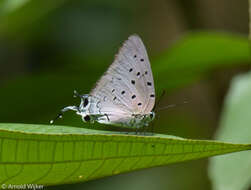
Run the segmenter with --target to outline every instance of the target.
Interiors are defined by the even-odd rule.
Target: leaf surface
[[[37,184],[52,185],[81,182],[136,170],[202,158],[223,154],[251,149],[251,144],[235,144],[203,140],[192,140],[176,137],[164,135],[142,136],[138,136],[130,134],[125,134],[113,132],[63,126],[23,124],[0,124],[0,163],[0,184]]]

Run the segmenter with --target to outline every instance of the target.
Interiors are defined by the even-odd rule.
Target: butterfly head
[[[81,101],[79,107],[79,111],[82,112],[86,112],[88,109],[90,105],[90,99],[88,95],[81,95]]]
[[[79,107],[79,111],[78,109],[77,114],[82,116],[82,120],[85,122],[92,122],[93,120],[91,116],[90,115],[89,110],[91,103],[91,97],[89,95],[85,94],[86,95],[81,95],[81,101]]]
[[[155,116],[155,112],[151,111],[149,114],[149,119],[150,117],[151,121],[154,120]]]
[[[155,116],[155,113],[152,111],[146,114],[135,114],[131,115],[133,116],[130,122],[129,121],[129,126],[132,126],[138,128],[144,126],[148,126],[150,122],[154,120]]]
[[[155,116],[155,112],[152,111],[150,112],[144,116],[143,123],[144,121],[144,125],[148,125],[150,122],[154,120]]]

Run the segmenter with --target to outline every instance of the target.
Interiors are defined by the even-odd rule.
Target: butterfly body
[[[75,110],[78,115],[81,115],[83,121],[86,122],[94,123],[95,121],[100,123],[107,124],[120,125],[118,126],[127,127],[138,128],[142,126],[146,126],[153,120],[155,115],[153,111],[147,114],[141,113],[139,113],[119,112],[120,117],[118,117],[118,112],[114,113],[110,113],[102,111],[102,109],[101,104],[102,106],[101,100],[96,97],[87,94],[85,95],[80,95],[81,101],[80,106]],[[72,108],[72,106],[68,106],[70,107],[63,108],[67,111],[66,109],[68,108]],[[116,117],[118,118],[114,118],[114,116]]]
[[[77,95],[81,98],[81,102],[79,106],[68,106],[61,110],[63,112],[70,110],[74,110],[79,115],[81,115],[84,122],[97,122],[107,124],[112,124],[127,127],[134,127],[138,128],[143,126],[147,126],[154,118],[154,113],[152,110],[155,103],[155,93],[153,77],[150,64],[145,47],[140,37],[136,35],[131,35],[123,45],[116,56],[114,61],[89,94],[81,95]]]

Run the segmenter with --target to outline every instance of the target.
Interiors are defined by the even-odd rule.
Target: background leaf
[[[174,88],[179,87],[192,82],[196,80],[200,79],[210,72],[218,68],[229,67],[242,63],[243,64],[250,64],[250,58],[251,60],[248,38],[240,35],[227,33],[207,32],[195,32],[193,33],[189,33],[183,37],[180,41],[176,42],[173,46],[164,53],[158,57],[154,61],[154,66],[153,70],[158,74],[157,76],[158,82],[155,83],[162,85],[162,88],[167,87]],[[176,73],[181,73],[180,75]]]
[[[232,83],[228,94],[225,100],[225,104],[220,127],[217,132],[216,139],[218,140],[235,142],[250,143],[251,141],[251,103],[250,99],[251,95],[251,73],[248,73],[235,77]],[[232,156],[228,155],[217,157],[210,160],[209,170],[209,174],[212,180],[213,188],[215,190],[220,190],[224,189],[233,190],[247,190],[251,183],[251,152],[243,152],[242,153],[233,155]]]
[[[6,1],[4,0],[0,5],[0,21],[1,19],[0,26],[0,34],[3,35],[9,36],[18,34],[18,32],[26,32],[29,27],[33,23],[42,17],[48,14],[51,10],[55,9],[64,3],[67,0],[57,0],[53,1],[43,0],[14,0]]]
[[[15,10],[21,7],[26,4],[29,0],[3,0],[0,5],[1,5],[1,7],[2,13],[0,14],[10,12]]]
[[[0,124],[0,142],[1,148],[0,157],[1,161],[0,170],[1,174],[0,179],[0,184],[37,184],[50,185],[81,182],[107,176],[115,175],[140,169],[180,162],[233,152],[247,150],[251,150],[251,144],[234,144],[202,140],[191,140],[163,135],[145,136],[126,135],[104,131],[97,131],[88,129],[59,126],[55,126],[18,124]]]

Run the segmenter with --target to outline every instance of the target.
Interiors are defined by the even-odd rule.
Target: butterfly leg
[[[79,112],[79,107],[75,106],[68,106],[64,108],[63,108],[58,115],[57,115],[55,119],[50,121],[51,124],[55,122],[54,121],[60,118],[62,118],[64,112],[71,110],[78,112]]]
[[[135,134],[136,136],[139,132],[139,128],[136,128],[135,130]]]
[[[154,133],[154,122],[153,121],[150,125],[152,126],[150,126],[151,128],[151,134],[153,137]]]
[[[142,133],[144,137],[146,134],[146,127],[145,124],[142,128]]]
[[[106,116],[108,121],[110,122],[110,120],[107,114],[104,114],[104,116]]]
[[[135,135],[141,135],[145,136],[146,134],[146,129],[145,131],[146,127],[144,126],[140,127],[136,127],[135,130]]]

